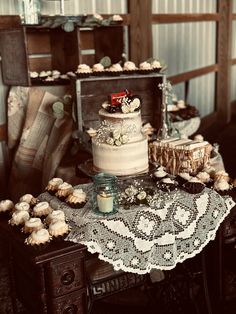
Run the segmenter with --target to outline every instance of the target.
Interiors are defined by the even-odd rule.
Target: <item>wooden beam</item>
[[[148,0],[128,0],[128,11],[130,15],[129,43],[130,59],[137,64],[153,56],[152,43],[152,26],[151,22],[152,14],[152,1]]]
[[[234,59],[231,59],[231,65],[236,65],[236,58],[232,58]]]
[[[0,20],[0,30],[2,29],[13,28],[17,28],[21,26],[21,20],[19,15],[1,15]]]
[[[190,13],[192,14],[153,14],[152,17],[152,24],[157,24],[168,23],[166,24],[173,23],[183,23],[194,22],[213,21],[219,21],[219,14],[215,13],[204,13],[194,14]]]
[[[174,85],[191,80],[192,79],[200,76],[205,75],[212,72],[217,72],[218,70],[218,66],[217,64],[213,64],[213,65],[208,66],[194,70],[182,73],[169,77],[168,78],[169,81]]]
[[[217,118],[217,122],[222,125],[227,123],[230,121],[231,115],[230,95],[231,67],[232,60],[231,53],[232,29],[232,1],[226,0],[218,0],[218,11],[220,15],[220,19],[218,24],[217,35],[217,52],[218,74],[216,80],[216,104]]]

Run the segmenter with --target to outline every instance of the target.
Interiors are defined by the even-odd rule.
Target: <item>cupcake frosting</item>
[[[50,224],[48,230],[49,230],[49,234],[53,236],[59,236],[64,234],[68,232],[69,230],[69,226],[65,221],[59,220],[57,221],[55,221]]]
[[[61,210],[53,210],[52,213],[51,213],[47,216],[45,220],[47,224],[50,224],[52,221],[63,220],[64,222],[65,218],[65,213]]]
[[[14,205],[14,204],[11,200],[7,199],[5,200],[0,201],[0,212],[5,212],[10,210],[13,209]]]
[[[165,178],[161,180],[162,183],[169,184],[175,184],[175,181],[170,178]]]
[[[214,185],[214,189],[218,191],[228,191],[230,189],[230,185],[229,184],[226,180],[222,179],[215,181]]]
[[[199,172],[196,177],[202,182],[204,183],[208,183],[210,180],[210,176],[207,172],[203,171],[201,172]]]
[[[157,69],[161,68],[161,64],[158,60],[154,60],[151,64],[152,68]]]
[[[72,196],[76,197],[76,198],[79,202],[83,202],[86,201],[86,193],[81,189],[75,189],[72,194]]]
[[[126,70],[136,70],[136,66],[134,62],[130,61],[126,61],[124,64],[123,69]]]
[[[22,196],[21,196],[19,200],[21,201],[19,202],[23,202],[30,203],[34,197],[33,196],[32,194],[26,194]]]
[[[66,182],[64,182],[58,186],[58,189],[63,190],[71,189],[72,187],[72,185]]]
[[[29,220],[30,216],[29,217],[29,212],[24,210],[19,210],[15,211],[12,215],[12,217],[9,222],[10,222],[11,225],[18,225],[26,223],[24,222],[28,220]]]
[[[47,229],[41,228],[43,229],[41,229],[37,231],[33,231],[30,235],[25,241],[27,244],[34,245],[45,244],[43,243],[49,242],[50,238],[50,237],[49,233]]]
[[[139,68],[142,70],[151,70],[152,68],[151,64],[145,61],[139,64]]]
[[[19,202],[15,204],[15,209],[18,211],[28,211],[30,210],[30,206],[29,203],[25,202],[27,201],[21,201],[23,202]]]
[[[158,169],[158,170],[154,172],[154,176],[157,178],[162,178],[168,174],[162,169]]]
[[[80,64],[79,66],[78,64],[77,73],[90,73],[91,71],[91,70],[90,66],[89,66],[85,64]]]
[[[122,71],[123,70],[120,64],[119,63],[115,63],[117,64],[114,64],[109,67],[109,71]]]
[[[93,65],[92,69],[95,73],[96,72],[104,71],[104,67],[101,63],[97,63]]]
[[[63,183],[63,180],[60,178],[51,178],[53,179],[49,180],[48,184],[49,182],[49,184],[54,186],[58,186]]]

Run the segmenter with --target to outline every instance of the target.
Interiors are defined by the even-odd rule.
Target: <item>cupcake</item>
[[[209,186],[211,182],[211,180],[210,176],[207,172],[203,171],[199,172],[196,176],[200,181],[206,185],[207,185]]]
[[[151,62],[151,66],[154,72],[160,72],[160,71],[162,67],[160,61],[156,60],[155,60]]]
[[[169,192],[173,191],[176,187],[177,186],[177,182],[176,181],[171,179],[171,178],[166,177],[166,178],[161,179],[158,184],[158,186],[161,190],[165,192]]]
[[[229,177],[228,173],[223,170],[221,170],[214,173],[214,181],[224,180],[228,182],[230,181],[230,177]]]
[[[120,64],[118,63],[114,64],[112,64],[106,71],[107,74],[111,76],[117,76],[121,74],[122,74],[123,70]]]
[[[37,197],[36,199],[32,194],[26,194],[22,196],[21,196],[19,200],[21,202],[25,202],[29,204],[31,206],[32,206],[36,205],[37,201]]]
[[[97,76],[101,76],[104,75],[105,71],[104,73],[104,67],[101,63],[97,63],[92,66],[92,71],[93,75]]]
[[[28,211],[28,212],[30,211],[30,207],[29,203],[25,202],[26,201],[22,201],[17,203],[16,203],[14,207],[14,211]]]
[[[189,181],[184,184],[183,187],[185,191],[192,194],[196,194],[202,192],[205,186],[204,183],[201,182],[198,178],[194,177],[192,177]]]
[[[10,200],[9,199],[5,199],[5,200],[0,201],[0,215],[4,216],[7,215],[5,216],[9,215],[14,207],[14,203]]]
[[[154,180],[154,181],[158,181],[166,177],[168,174],[164,169],[163,167],[159,167],[155,172],[154,171],[152,176]]]
[[[35,245],[41,247],[45,244],[49,242],[50,240],[50,235],[47,229],[46,229],[43,228],[36,231],[34,231],[26,238],[25,243],[29,245]]]
[[[112,17],[111,24],[122,24],[123,22],[123,18],[118,14],[114,14]]]
[[[64,221],[65,219],[65,213],[61,210],[53,210],[45,219],[45,223],[48,225],[53,222],[56,221],[60,220]]]
[[[180,172],[176,177],[176,179],[180,186],[181,186],[190,180],[192,177],[189,173],[185,172]]]
[[[43,228],[44,225],[43,224],[40,218],[35,217],[35,218],[33,217],[29,219],[30,220],[25,221],[24,227],[22,228],[22,232],[26,233],[30,233],[34,231],[37,231]]]
[[[62,201],[64,201],[67,197],[67,196],[73,192],[73,188],[72,185],[66,182],[63,183],[58,186],[58,190],[55,195]]]
[[[90,68],[91,67],[85,64],[79,64],[77,69],[75,73],[76,73],[77,77],[82,78],[84,78],[89,77],[92,72],[92,69]]]
[[[53,195],[57,192],[58,188],[58,186],[62,184],[63,182],[64,181],[60,178],[52,178],[48,183],[45,189],[48,192],[52,195]]]
[[[66,202],[70,207],[77,208],[82,208],[86,203],[86,193],[81,189],[74,189],[74,191],[66,198]]]
[[[231,187],[227,180],[225,179],[220,179],[215,181],[213,186],[214,190],[218,192],[219,194],[224,195],[228,194],[229,190],[230,192]]]
[[[69,230],[69,226],[65,221],[59,220],[51,223],[48,228],[49,234],[54,237],[58,237],[63,236],[67,234],[68,234]]]
[[[44,201],[38,203],[33,207],[32,211],[32,215],[35,217],[41,217],[46,216],[52,212],[53,210],[50,206],[48,202]]]
[[[137,70],[137,68],[134,62],[130,61],[126,61],[124,64],[123,69],[124,74],[132,74],[136,72]]]
[[[30,216],[28,211],[22,210],[19,210],[15,211],[12,215],[11,220],[10,218],[9,223],[13,226],[18,226],[23,225],[28,219],[29,221]]]
[[[151,64],[145,61],[139,64],[139,68],[138,72],[142,74],[148,74],[152,72],[153,71],[152,68]]]

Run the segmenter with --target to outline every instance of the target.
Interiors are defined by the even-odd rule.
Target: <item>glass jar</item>
[[[109,174],[103,173],[99,173],[93,177],[93,184],[94,182],[93,191],[93,209],[96,213],[107,214],[111,214],[116,212],[117,210],[118,203],[117,182],[117,177]]]
[[[18,11],[21,18],[22,24],[27,24],[32,25],[39,24],[40,22],[40,14],[41,4],[41,0],[18,0]]]

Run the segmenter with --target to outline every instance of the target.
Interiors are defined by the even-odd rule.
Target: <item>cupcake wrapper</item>
[[[205,186],[203,183],[192,183],[188,182],[184,184],[183,187],[185,191],[191,194],[197,194],[203,191],[203,190]]]
[[[77,203],[73,203],[67,202],[68,205],[72,208],[76,209],[80,209],[84,207],[86,203],[87,202]]]
[[[111,77],[118,76],[119,76],[124,72],[120,71],[106,71],[106,74],[109,76],[113,76]]]
[[[153,70],[149,69],[151,70],[142,70],[140,69],[136,71],[140,74],[145,74],[145,75],[149,74],[153,72]]]
[[[93,73],[76,73],[77,78],[87,78]]]
[[[94,76],[100,77],[105,75],[105,71],[96,71],[91,74]]]

